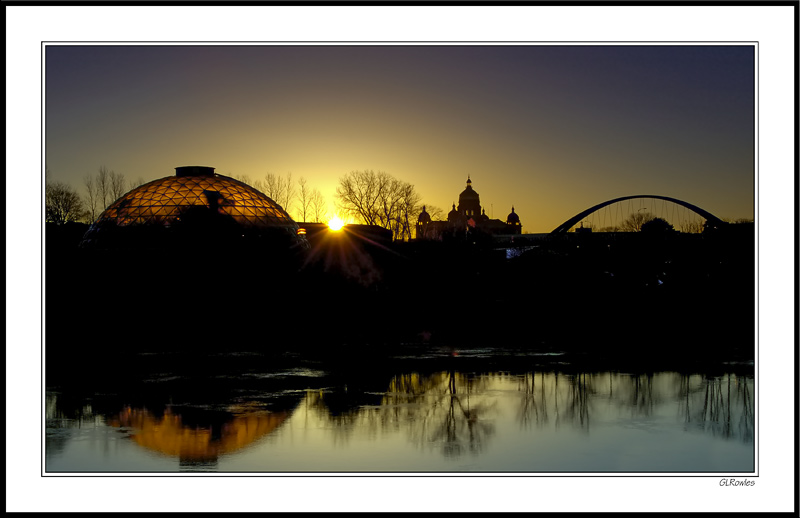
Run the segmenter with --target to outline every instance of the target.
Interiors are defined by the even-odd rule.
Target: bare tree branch
[[[637,212],[632,214],[620,224],[620,230],[624,232],[640,232],[643,224],[655,218],[653,215],[647,212]]]
[[[316,188],[312,190],[311,197],[311,205],[313,212],[314,222],[327,222],[328,218],[328,210],[326,201],[320,192]]]
[[[298,182],[298,191],[299,211],[302,221],[308,221],[308,216],[310,216],[311,202],[311,191],[307,184],[307,180],[303,177],[301,177]]]
[[[267,173],[264,182],[264,194],[280,205],[281,205],[283,200],[285,187],[283,179],[279,176],[272,173]]]
[[[97,177],[95,182],[97,193],[98,202],[101,204],[101,211],[108,207],[109,202],[114,200],[109,200],[110,194],[110,184],[109,173],[106,166],[101,166],[98,171]]]
[[[285,182],[284,198],[283,205],[284,210],[288,213],[292,212],[291,211],[291,205],[294,199],[295,195],[295,188],[293,184],[292,178],[292,174],[290,171],[287,175]]]
[[[97,209],[98,201],[98,192],[96,183],[94,177],[88,173],[84,179],[84,183],[87,193],[87,201],[86,205],[88,213],[88,216],[93,223],[96,220],[99,213]]]
[[[45,190],[45,215],[46,221],[60,225],[66,223],[80,221],[88,216],[79,194],[69,186],[61,182],[51,183],[47,182]]]
[[[412,235],[412,222],[415,223],[420,210],[419,204],[421,199],[413,185],[399,180],[384,172],[375,172],[371,170],[353,171],[341,178],[336,191],[337,207],[344,213],[356,220],[371,225],[377,225],[392,231],[396,240],[410,239]]]
[[[110,181],[110,204],[123,196],[126,192],[124,175],[120,173],[116,173],[112,170],[109,175]]]

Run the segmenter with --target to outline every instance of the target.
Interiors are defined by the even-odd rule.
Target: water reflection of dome
[[[112,247],[120,242],[118,238],[124,230],[126,241],[145,234],[151,243],[159,234],[172,233],[181,230],[199,229],[203,232],[236,235],[270,232],[284,235],[297,241],[298,226],[281,206],[259,191],[235,179],[214,173],[214,168],[199,166],[176,167],[176,175],[163,178],[142,185],[128,192],[103,211],[84,236],[82,246]]]
[[[141,446],[165,455],[179,457],[182,462],[204,462],[215,461],[219,456],[241,449],[278,428],[289,416],[289,412],[265,413],[248,413],[234,416],[229,420],[216,422],[206,426],[190,426],[183,422],[182,416],[167,409],[160,418],[146,409],[136,409],[127,407],[109,420],[108,425],[116,427],[126,427],[134,429],[130,438]]]

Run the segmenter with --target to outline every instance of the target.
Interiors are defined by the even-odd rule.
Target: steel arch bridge
[[[589,215],[605,207],[618,202],[634,199],[642,198],[663,200],[677,204],[686,208],[705,218],[708,224],[714,227],[719,227],[725,225],[722,220],[705,210],[687,202],[674,198],[657,195],[631,195],[617,198],[603,202],[583,211],[569,219],[560,225],[549,234],[556,235],[567,233],[569,229]]]

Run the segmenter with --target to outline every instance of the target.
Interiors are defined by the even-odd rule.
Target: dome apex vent
[[[175,168],[176,172],[176,176],[180,177],[191,176],[214,176],[215,167],[199,166],[182,166]]]

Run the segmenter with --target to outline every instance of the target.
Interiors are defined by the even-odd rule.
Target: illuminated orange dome
[[[176,175],[149,182],[132,190],[111,204],[97,219],[84,236],[82,246],[112,247],[133,242],[142,243],[136,238],[145,237],[151,243],[166,243],[176,234],[187,235],[186,231],[209,238],[217,238],[224,235],[241,237],[254,234],[281,234],[296,241],[298,226],[281,206],[259,191],[235,179],[214,173],[214,168],[199,166],[176,167]]]

